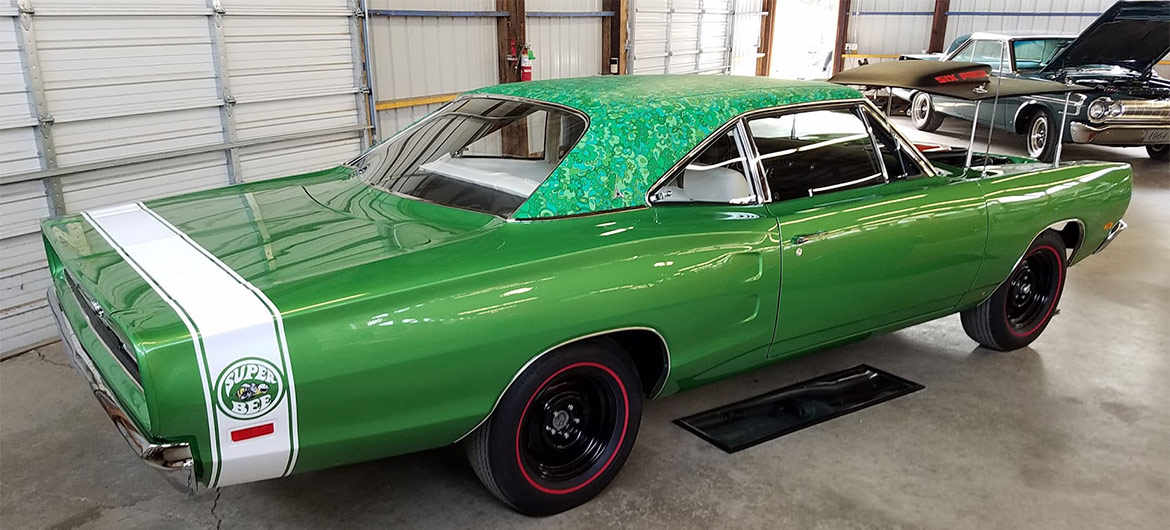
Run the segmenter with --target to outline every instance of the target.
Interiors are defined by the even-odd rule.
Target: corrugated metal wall
[[[935,0],[853,0],[851,8],[847,42],[857,44],[857,50],[846,50],[847,54],[871,57],[846,57],[844,68],[855,66],[862,58],[871,62],[879,62],[886,59],[873,55],[899,55],[905,53],[922,53],[928,46]]]
[[[456,93],[484,86],[496,84],[498,80],[496,27],[497,19],[490,17],[395,16],[391,17],[371,17],[369,21],[371,56],[376,81],[375,96],[380,101]],[[495,11],[495,0],[369,0],[368,9],[392,10]],[[440,103],[378,111],[380,134],[386,138],[439,107]]]
[[[372,61],[377,79],[375,93],[380,102],[458,93],[498,83],[497,48],[497,19],[489,16],[374,16],[369,20]],[[604,17],[540,16],[526,19],[526,35],[536,57],[532,73],[535,80],[594,75],[602,72],[601,36]],[[497,10],[495,0],[447,0],[434,2],[423,0],[372,0],[369,4],[371,10],[404,11],[488,12]],[[377,111],[382,136],[387,137],[441,106],[442,102],[422,105],[413,105]],[[602,0],[527,0],[527,12],[554,13],[596,13],[602,10]]]
[[[961,35],[981,31],[1018,31],[1063,34],[1077,34],[1113,4],[1116,0],[1053,0],[1022,2],[1018,0],[952,0],[947,22],[947,43]],[[1008,13],[1012,14],[989,16],[985,13]],[[1076,14],[1084,16],[1071,16]]]
[[[526,21],[526,34],[536,56],[533,72],[533,80],[588,76],[602,73],[601,41],[603,17],[568,17],[528,17]],[[529,12],[598,12],[602,10],[602,0],[527,0],[526,7]]]
[[[356,3],[349,0],[121,0],[112,4],[81,0],[30,0],[18,7],[13,0],[0,7],[0,147],[0,353],[55,336],[43,297],[48,281],[36,224],[45,216],[329,167],[359,152],[367,97],[359,90],[363,79]]]
[[[959,36],[980,31],[1005,31],[1077,35],[1116,0],[1049,0],[1031,1],[1009,0],[951,0],[948,13],[945,40],[946,45]],[[847,42],[858,44],[858,50],[847,50],[846,54],[860,57],[846,57],[845,68],[855,66],[863,59],[873,63],[891,58],[874,56],[922,53],[928,45],[935,0],[852,0]],[[1164,76],[1170,75],[1170,65],[1158,65],[1157,70]]]

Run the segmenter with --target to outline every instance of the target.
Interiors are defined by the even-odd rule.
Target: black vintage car
[[[1062,141],[1115,146],[1144,146],[1152,159],[1170,159],[1170,81],[1159,77],[1152,68],[1170,52],[1170,0],[1127,0],[1117,2],[1079,35],[1029,35],[981,32],[958,38],[944,55],[907,55],[902,58],[987,63],[996,76],[1047,79],[1093,87],[1092,91],[1072,94],[1068,101],[1068,118]],[[1062,95],[1007,97],[996,104],[994,127],[1025,136],[1029,156],[1052,162],[1059,137],[1060,114],[1066,102]],[[895,95],[910,101],[909,114],[917,128],[930,132],[938,128],[945,116],[973,120],[976,106],[973,102],[906,90],[895,90]],[[991,124],[992,106],[985,103],[979,110],[979,124]],[[994,77],[987,89],[994,90]]]

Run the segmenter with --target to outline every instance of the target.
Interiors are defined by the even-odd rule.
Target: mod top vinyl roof
[[[640,76],[602,76],[504,84],[472,91],[467,97],[478,95],[496,95],[527,98],[553,103],[576,109],[588,116],[590,124],[581,140],[553,172],[513,216],[520,219],[585,214],[645,205],[645,193],[680,159],[721,126],[740,114],[755,110],[807,102],[861,98],[860,92],[850,88],[823,82],[789,81],[752,77],[688,75],[682,76]]]

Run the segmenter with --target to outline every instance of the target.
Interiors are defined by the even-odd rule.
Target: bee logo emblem
[[[217,405],[221,412],[230,417],[242,420],[257,418],[271,411],[280,403],[286,390],[283,375],[278,367],[265,360],[257,358],[245,358],[234,362],[221,372],[216,384]]]

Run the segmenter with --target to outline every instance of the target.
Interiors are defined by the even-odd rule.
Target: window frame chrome
[[[879,126],[891,134],[899,145],[900,149],[909,154],[922,172],[922,178],[938,176],[939,172],[929,161],[923,153],[917,149],[911,141],[901,133],[898,129],[878,107],[871,101],[865,100],[863,107],[870,117],[879,122]]]
[[[758,172],[763,192],[763,203],[782,202],[773,200],[762,166],[762,156],[746,122],[761,117],[774,117],[818,110],[849,109],[856,113],[863,112],[862,107],[867,108],[888,132],[892,134],[901,147],[909,152],[922,171],[922,178],[938,177],[940,173],[913,145],[868,99],[860,98],[812,102],[760,109],[742,114],[737,118],[743,122],[743,129],[752,151],[754,171]],[[858,115],[865,126],[872,142],[885,180],[878,185],[889,183],[889,178],[884,165],[884,161],[878,151],[874,134],[868,121],[864,115]]]
[[[742,119],[739,115],[721,126],[696,146],[675,164],[649,188],[644,197],[647,207],[678,205],[741,206],[762,205],[766,197],[762,193],[761,176],[753,166],[752,162],[754,153]],[[667,184],[712,144],[728,134],[732,134],[745,169],[747,179],[752,190],[753,196],[751,201],[743,203],[725,202],[673,202],[653,199],[659,190]]]

